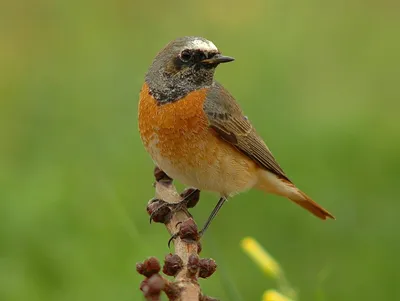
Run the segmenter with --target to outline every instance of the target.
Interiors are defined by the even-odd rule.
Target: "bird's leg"
[[[200,189],[190,188],[188,188],[181,194],[182,198],[182,200],[176,203],[170,203],[163,201],[163,204],[161,205],[155,210],[150,214],[150,223],[151,223],[153,219],[160,211],[166,209],[164,208],[169,208],[170,210],[170,214],[172,214],[178,211],[183,211],[190,217],[192,217],[187,208],[191,208],[195,206],[199,198]]]
[[[222,207],[226,200],[227,200],[226,197],[221,197],[213,210],[207,220],[202,230],[197,233],[197,226],[196,229],[196,239],[194,240],[198,240],[205,232],[211,223],[212,221],[216,216],[219,211]],[[168,247],[170,247],[170,243],[179,236],[181,236],[182,239],[182,232],[181,234],[182,229],[179,229],[181,230],[177,233],[173,234],[170,238],[168,242]]]
[[[208,218],[202,229],[199,233],[200,236],[202,236],[210,225],[212,221],[215,217],[224,204],[227,199],[226,197],[221,197]]]

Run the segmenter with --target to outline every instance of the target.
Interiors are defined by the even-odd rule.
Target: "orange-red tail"
[[[264,191],[286,197],[310,212],[316,216],[324,220],[328,218],[335,219],[333,215],[323,208],[304,193],[297,188],[294,184],[286,179],[283,179],[276,175],[270,172],[265,170],[261,170],[259,181],[257,188],[258,188]]]
[[[289,199],[291,200],[302,207],[321,219],[324,220],[328,218],[335,219],[335,217],[322,207],[318,204],[315,202],[305,194],[299,190],[298,189],[299,195],[299,197],[290,197]]]

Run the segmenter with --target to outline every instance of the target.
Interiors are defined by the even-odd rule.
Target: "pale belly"
[[[188,186],[194,187],[202,190],[211,191],[227,197],[247,190],[255,186],[258,180],[258,171],[254,162],[229,145],[224,142],[212,143],[209,138],[207,141],[197,141],[196,146],[188,147],[187,145],[175,146],[189,150],[187,154],[181,154],[179,158],[171,159],[171,156],[163,156],[158,146],[158,139],[155,134],[146,147],[155,164],[171,177]],[[213,136],[212,140],[219,139]]]

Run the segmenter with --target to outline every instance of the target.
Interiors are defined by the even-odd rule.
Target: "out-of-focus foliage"
[[[219,67],[216,76],[235,96],[284,169],[296,184],[335,215],[338,220],[323,222],[286,200],[254,191],[235,196],[222,210],[204,238],[204,256],[214,257],[220,267],[214,277],[202,282],[204,291],[223,300],[259,300],[266,288],[274,286],[239,248],[238,243],[246,235],[255,236],[272,254],[276,255],[302,300],[399,300],[400,241],[399,237],[400,123],[399,61],[400,7],[396,1],[319,1],[315,0],[295,1],[258,0],[242,1],[79,1],[17,0],[0,2],[0,300],[62,301],[67,300],[142,300],[138,287],[141,277],[135,273],[134,264],[150,255],[162,257],[167,253],[168,234],[161,225],[149,225],[145,205],[153,194],[152,162],[142,147],[137,129],[137,102],[144,75],[155,54],[170,40],[183,35],[198,35],[210,38],[225,54],[236,57],[236,62]],[[205,220],[217,200],[217,196],[203,192],[201,201],[192,212],[199,223]]]
[[[268,301],[289,301],[296,300],[297,296],[296,291],[292,288],[287,279],[281,266],[254,238],[250,237],[245,237],[241,242],[241,246],[244,252],[251,258],[252,258],[256,265],[259,266],[264,273],[276,282],[277,290],[270,289],[266,291],[263,296],[263,300]]]
[[[263,298],[262,300],[265,301],[292,301],[292,300],[285,296],[274,290],[269,290],[264,293]]]

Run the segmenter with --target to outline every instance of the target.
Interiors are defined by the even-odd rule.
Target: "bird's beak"
[[[208,64],[214,64],[225,63],[229,62],[234,61],[234,57],[224,56],[220,54],[217,54],[212,57],[213,58],[202,60],[201,63]]]

